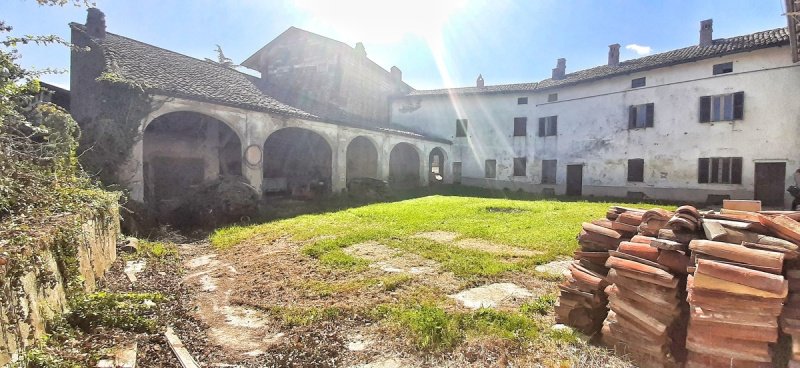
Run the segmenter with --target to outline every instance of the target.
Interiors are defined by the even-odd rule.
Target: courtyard
[[[548,199],[530,200],[435,195],[305,215],[258,224],[217,229],[206,242],[184,245],[164,245],[174,248],[186,294],[182,299],[187,315],[201,326],[201,331],[175,331],[204,342],[198,346],[187,345],[201,362],[254,366],[330,366],[365,367],[475,366],[627,366],[626,362],[605,349],[589,344],[589,338],[556,323],[553,310],[566,262],[577,247],[575,237],[582,222],[602,217],[610,203]]]

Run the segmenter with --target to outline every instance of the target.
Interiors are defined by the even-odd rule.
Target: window
[[[517,104],[520,105],[528,104],[528,97],[519,97],[517,100]]]
[[[742,170],[742,157],[714,157],[712,158],[699,158],[698,163],[698,183],[713,183],[736,184],[741,184]]]
[[[518,117],[514,118],[514,136],[526,136],[527,134],[527,117]]]
[[[628,128],[631,129],[653,127],[654,117],[654,103],[648,103],[650,104],[634,105],[629,107],[629,124]]]
[[[466,133],[467,129],[468,121],[467,119],[457,119],[456,122],[456,137],[466,137]]]
[[[744,92],[737,92],[736,93],[710,96],[704,96],[700,98],[700,122],[726,121],[743,119]]]
[[[644,168],[644,159],[628,159],[628,175],[627,182],[643,182]]]
[[[485,178],[496,178],[496,160],[486,160],[485,163]]]
[[[646,77],[640,77],[642,78],[637,78],[632,80],[631,83],[631,88],[635,88],[644,87],[646,84]]]
[[[548,97],[547,101],[550,102],[554,102],[558,101],[558,94],[556,93],[552,93],[548,95]]]
[[[542,137],[547,136],[553,136],[557,135],[557,116],[551,116],[539,118],[539,123],[538,136]]]
[[[732,62],[729,62],[725,63],[717,64],[713,65],[713,75],[717,75],[722,74],[729,73],[733,72],[733,66]]]
[[[556,184],[556,176],[557,160],[542,160],[542,169],[541,184]]]
[[[527,160],[524,156],[520,158],[514,158],[513,165],[513,175],[516,176],[523,176],[523,177],[527,175],[526,172]]]

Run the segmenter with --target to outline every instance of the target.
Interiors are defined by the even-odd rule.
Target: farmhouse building
[[[760,198],[766,205],[781,206],[791,201],[784,192],[800,162],[794,148],[800,144],[800,107],[793,92],[800,83],[800,65],[794,63],[789,31],[784,28],[714,40],[712,20],[702,21],[697,45],[625,61],[619,60],[619,45],[609,45],[607,65],[571,72],[565,59],[558,59],[551,78],[537,82],[488,86],[480,75],[474,87],[418,91],[403,82],[401,70],[394,66],[388,72],[369,59],[362,43],[354,47],[292,26],[242,63],[261,77],[243,73],[219,63],[195,59],[105,31],[105,17],[98,9],[91,9],[86,24],[71,24],[73,44],[91,47],[91,52],[72,52],[72,113],[79,122],[95,115],[98,77],[109,74],[142,85],[158,102],[140,124],[142,139],[136,142],[129,162],[117,174],[137,200],[160,200],[181,194],[185,188],[222,175],[240,175],[261,192],[289,190],[322,181],[330,191],[342,191],[350,178],[369,177],[387,180],[394,185],[415,186],[442,182],[552,194],[665,199],[704,202],[724,198]]]

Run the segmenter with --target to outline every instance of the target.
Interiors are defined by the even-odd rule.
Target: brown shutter
[[[633,130],[636,126],[636,106],[631,105],[633,106],[629,106],[629,124],[628,128]]]
[[[731,160],[731,184],[742,184],[742,161],[743,161],[741,157],[732,157]]]
[[[711,158],[711,165],[709,182],[712,183],[718,183],[720,182],[719,177],[719,172],[720,158]]]
[[[709,171],[708,173],[709,165],[709,158],[698,158],[698,183],[709,183]]]
[[[544,137],[545,135],[545,118],[539,118],[539,123],[538,136],[540,137]]]
[[[552,119],[552,135],[557,135],[557,130],[558,132],[557,126],[558,121],[557,116],[553,116]]]
[[[646,104],[646,127],[653,127],[654,125],[654,103],[648,103],[650,104]]]
[[[744,92],[738,92],[733,94],[733,119],[736,120],[743,119],[744,103]]]
[[[724,183],[731,183],[730,176],[730,167],[731,159],[726,157],[727,158],[722,158],[720,159],[721,171],[721,176],[719,182]]]
[[[711,118],[711,96],[704,96],[700,98],[700,104],[699,108],[700,116],[700,122],[710,122]]]

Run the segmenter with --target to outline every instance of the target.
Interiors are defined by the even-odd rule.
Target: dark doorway
[[[396,189],[407,189],[420,186],[420,158],[416,149],[411,145],[407,143],[398,143],[392,150],[390,154],[389,170],[389,182],[392,187]]]
[[[579,164],[577,165],[567,165],[567,178],[566,195],[573,196],[582,196],[582,181],[583,165]]]
[[[755,174],[754,197],[757,200],[761,200],[763,206],[775,206],[782,207],[784,203],[784,191],[786,168],[786,164],[782,162],[777,163],[755,163]]]
[[[288,126],[271,134],[266,140],[263,150],[263,178],[262,187],[265,192],[288,193],[296,197],[311,198],[316,194],[329,193],[332,175],[332,151],[330,146],[322,136],[310,130]]]
[[[347,147],[346,176],[347,184],[351,179],[358,178],[378,178],[378,156],[377,149],[373,143],[366,137],[360,136],[353,139]]]

